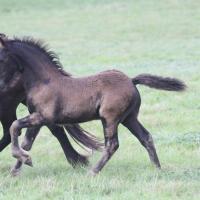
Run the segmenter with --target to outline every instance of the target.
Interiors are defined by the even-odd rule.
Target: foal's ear
[[[5,42],[3,38],[1,36],[0,39],[0,49],[6,48],[5,47]]]

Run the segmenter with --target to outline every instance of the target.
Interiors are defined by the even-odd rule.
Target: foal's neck
[[[22,62],[23,71],[22,75],[24,82],[24,86],[26,89],[32,87],[37,84],[40,83],[44,82],[44,83],[48,82],[52,79],[55,79],[57,76],[59,72],[59,69],[55,67],[51,60],[49,60],[45,54],[38,52],[28,48],[23,48],[25,49],[21,49],[19,55]]]

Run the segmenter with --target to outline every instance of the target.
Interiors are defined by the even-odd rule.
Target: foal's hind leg
[[[21,145],[22,148],[27,151],[30,151],[35,140],[40,130],[41,126],[36,126],[38,127],[32,127],[27,129],[26,133]]]
[[[154,144],[153,139],[151,135],[139,122],[136,118],[137,117],[129,116],[122,124],[130,130],[132,134],[136,136],[140,142],[146,149],[149,155],[151,161],[157,168],[161,168],[161,167],[156,151]]]
[[[110,123],[106,122],[103,121],[104,134],[105,140],[105,149],[101,158],[95,166],[91,169],[89,173],[94,176],[95,175],[102,169],[115,152],[118,148],[119,146],[118,139],[117,128],[118,124],[113,122]]]

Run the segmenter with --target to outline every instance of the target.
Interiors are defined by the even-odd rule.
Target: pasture
[[[10,176],[9,171],[15,160],[11,155],[11,151],[9,147],[0,153],[0,200],[21,199],[34,200],[38,199],[97,200],[139,199],[143,200],[160,199],[168,199],[195,200],[200,199],[200,74],[200,11],[199,2],[195,0],[186,1],[172,0],[157,1],[153,0],[146,1],[116,0],[103,1],[91,0],[51,0],[47,1],[43,0],[28,1],[24,0],[0,0],[0,32],[13,36],[31,36],[44,40],[59,56],[66,71],[71,73],[75,76],[81,76],[88,75],[109,69],[117,69],[133,77],[141,73],[148,73],[159,75],[176,77],[184,81],[188,87],[185,92],[180,93],[161,91],[142,86],[137,86],[141,94],[142,102],[139,118],[153,136],[159,158],[161,162],[162,170],[158,171],[151,165],[147,153],[134,136],[124,127],[120,126],[119,131],[119,138],[120,146],[118,150],[100,174],[94,178],[87,175],[88,168],[81,167],[74,169],[68,164],[57,141],[46,128],[42,128],[30,154],[33,160],[34,168],[24,167],[21,175],[14,178]],[[100,122],[93,121],[82,125],[85,129],[102,138],[103,136]],[[27,112],[26,108],[21,105],[18,109],[18,117],[26,116]],[[100,158],[100,153],[95,152],[90,159],[91,166]],[[3,134],[1,127],[0,136]],[[82,150],[77,145],[77,149]]]

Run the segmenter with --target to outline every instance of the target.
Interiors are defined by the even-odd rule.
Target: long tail
[[[65,128],[69,134],[74,140],[77,143],[84,148],[83,145],[88,148],[94,150],[102,151],[104,146],[103,140],[100,139],[96,137],[90,133],[86,131],[77,124],[75,124],[71,125],[65,126]]]
[[[152,88],[164,90],[173,91],[182,91],[186,89],[186,87],[185,83],[180,80],[174,78],[166,77],[156,76],[148,74],[140,74],[132,79],[133,84],[135,85],[140,84],[148,86]]]

